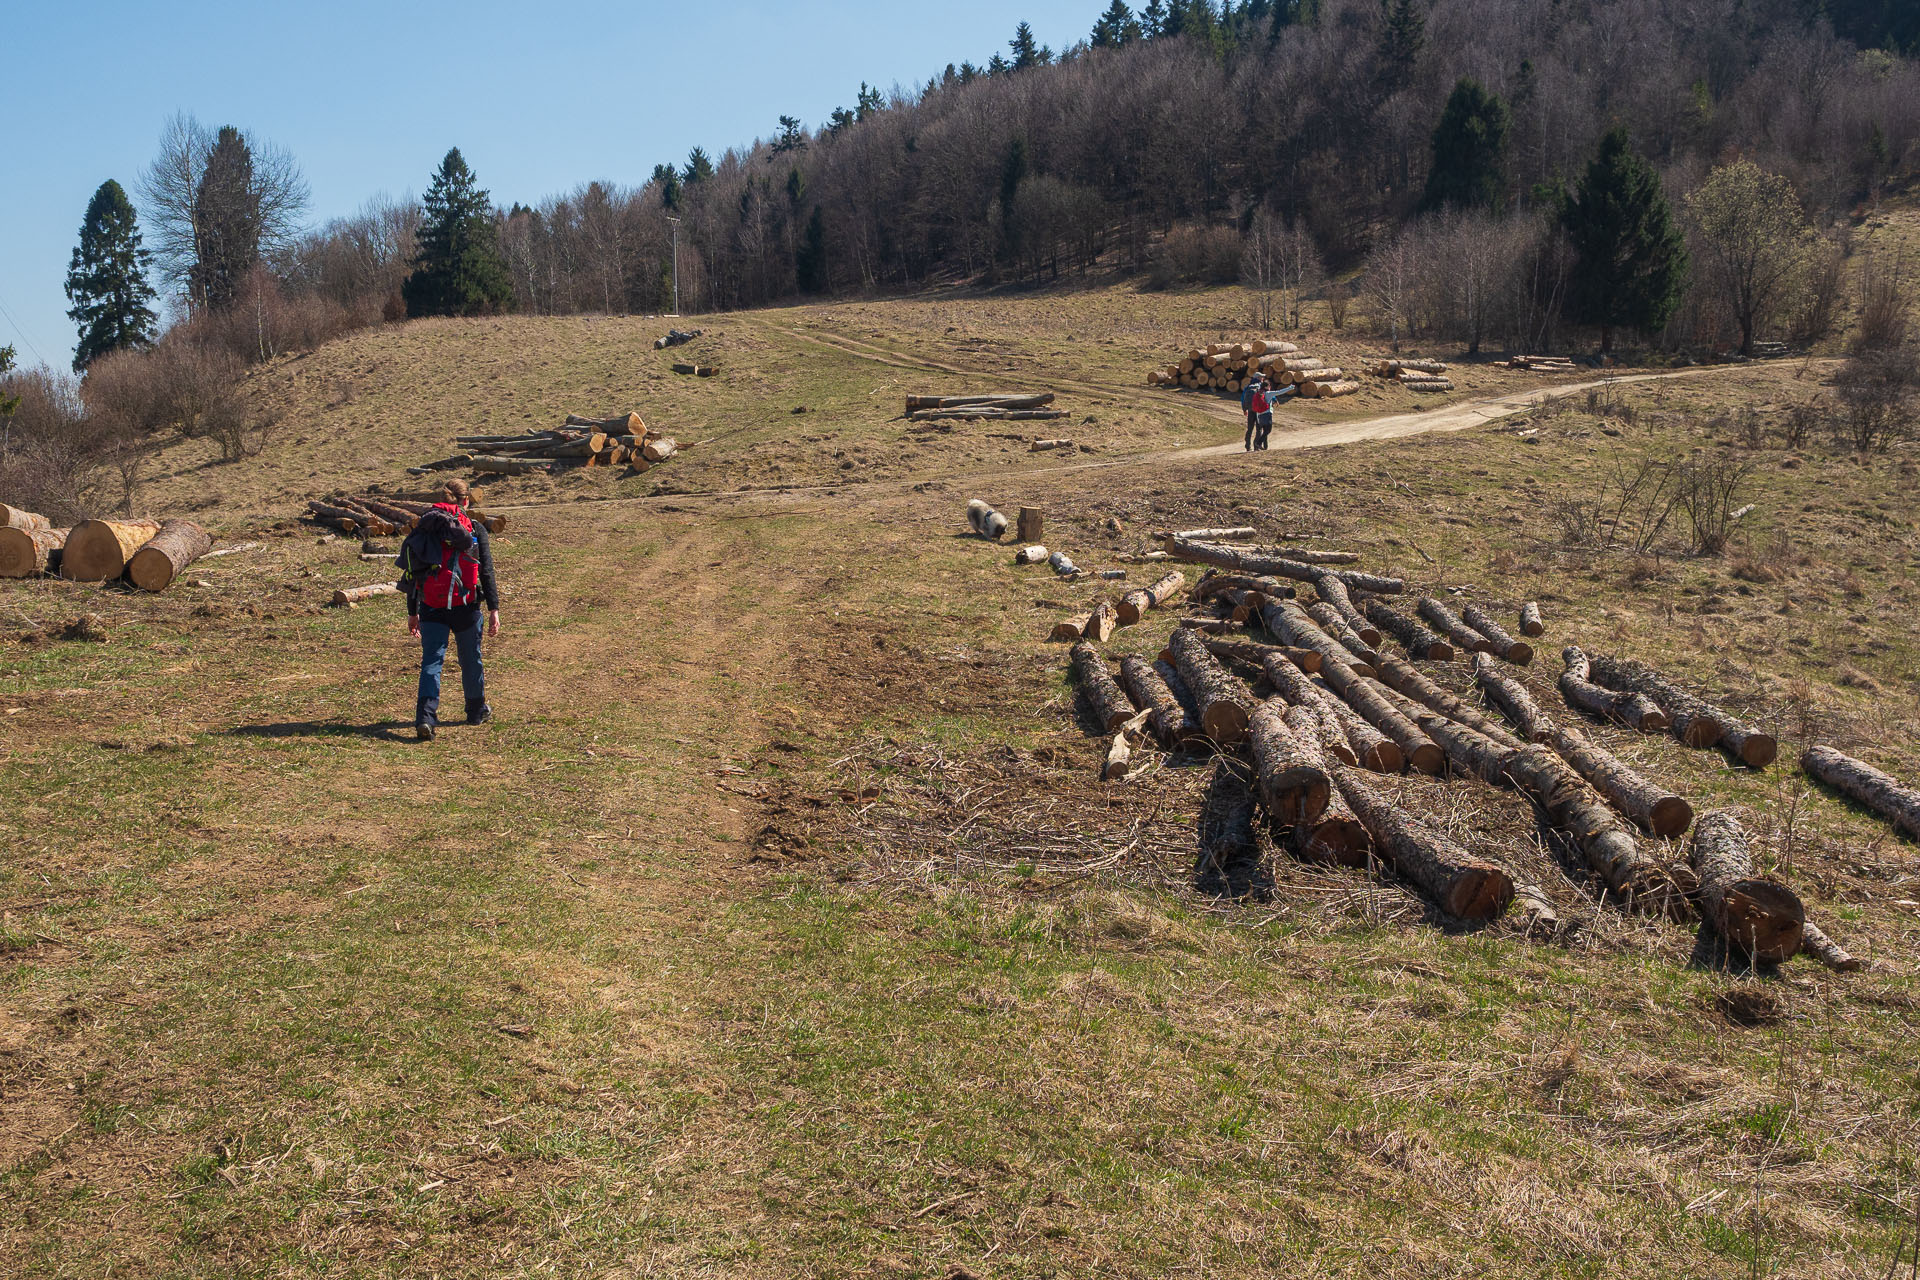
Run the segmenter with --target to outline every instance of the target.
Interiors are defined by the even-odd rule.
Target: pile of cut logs
[[[1517,355],[1504,362],[1507,368],[1553,373],[1571,374],[1578,371],[1572,358],[1561,356]]]
[[[1367,366],[1366,371],[1373,376],[1395,380],[1416,392],[1444,392],[1453,390],[1453,382],[1445,375],[1448,367],[1444,362],[1428,359],[1407,359],[1396,358],[1378,360]]]
[[[647,426],[636,412],[598,419],[569,415],[562,428],[515,435],[468,435],[455,438],[463,452],[409,469],[410,475],[457,468],[492,474],[548,473],[576,466],[627,466],[638,474],[670,458],[679,450],[676,441]]]
[[[445,501],[444,495],[425,492],[406,496],[334,494],[324,499],[309,500],[306,519],[338,531],[363,537],[389,537],[408,533],[434,503]],[[507,523],[506,516],[485,514],[475,507],[467,514],[491,533],[503,533]]]
[[[152,593],[167,590],[185,567],[212,550],[213,539],[195,523],[182,520],[87,521],[67,529],[53,528],[45,517],[0,503],[0,578],[21,578],[56,574],[71,581],[102,582],[124,578],[138,588]]]
[[[1237,395],[1256,372],[1265,375],[1268,385],[1278,390],[1290,388],[1305,398],[1340,397],[1360,390],[1360,383],[1329,363],[1301,353],[1295,344],[1279,341],[1255,340],[1244,343],[1218,343],[1188,350],[1180,360],[1148,371],[1147,381],[1150,386],[1212,391]]]
[[[1257,800],[1296,857],[1313,862],[1388,868],[1449,915],[1470,921],[1491,919],[1515,904],[1530,933],[1559,930],[1548,896],[1496,860],[1474,853],[1368,780],[1368,773],[1468,774],[1519,793],[1587,864],[1608,895],[1629,909],[1681,919],[1704,916],[1733,950],[1772,963],[1803,952],[1835,968],[1858,964],[1807,919],[1801,900],[1780,882],[1755,872],[1746,834],[1730,811],[1695,817],[1691,803],[1602,748],[1571,718],[1563,724],[1539,704],[1515,672],[1530,662],[1545,620],[1531,601],[1512,613],[1512,629],[1486,608],[1421,596],[1406,610],[1404,581],[1354,568],[1358,554],[1317,548],[1243,546],[1174,532],[1162,544],[1172,559],[1211,566],[1189,590],[1180,570],[1056,626],[1050,638],[1071,642],[1071,674],[1109,742],[1102,777],[1125,781],[1135,753],[1152,742],[1169,751],[1207,750],[1238,758]],[[1674,735],[1692,746],[1717,745],[1751,769],[1774,759],[1774,739],[1642,664],[1567,647],[1559,687],[1568,708],[1599,720]],[[1818,747],[1806,767],[1920,834],[1920,795],[1836,752]],[[1128,655],[1111,671],[1097,646],[1185,594],[1189,606],[1154,659]],[[1408,659],[1443,662],[1472,653],[1472,678],[1485,704],[1451,692]],[[1211,837],[1242,853],[1255,847],[1250,829]],[[1684,859],[1645,839],[1676,839],[1694,831]],[[1005,529],[982,514],[982,533]]]
[[[1053,394],[998,393],[968,396],[939,396],[911,395],[906,398],[905,416],[911,421],[923,422],[949,420],[956,421],[1007,420],[1012,421],[1056,420],[1068,416],[1067,411],[1048,407],[1055,399]]]

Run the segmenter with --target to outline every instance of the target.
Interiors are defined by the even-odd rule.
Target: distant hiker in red
[[[417,694],[415,726],[421,741],[432,741],[437,731],[442,672],[450,639],[457,645],[468,724],[481,725],[492,717],[486,698],[481,640],[480,605],[483,598],[488,613],[487,636],[497,636],[499,628],[498,597],[489,537],[485,525],[469,517],[470,495],[466,482],[455,479],[445,485],[447,501],[435,504],[403,542],[398,561],[407,602],[409,632],[422,640],[422,658]]]

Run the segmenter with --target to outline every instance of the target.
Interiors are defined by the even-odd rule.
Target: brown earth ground
[[[1475,426],[1470,403],[1536,389],[1537,377],[1466,365],[1459,393],[1421,410],[1398,388],[1285,412],[1274,453],[1241,455],[1231,407],[1138,386],[1148,363],[1188,344],[1247,332],[1238,295],[1117,292],[864,304],[715,317],[691,354],[723,365],[717,380],[676,379],[645,320],[428,322],[359,336],[259,372],[254,395],[281,420],[258,458],[215,466],[198,443],[169,450],[148,490],[155,511],[197,510],[244,553],[203,562],[163,597],[44,581],[0,586],[0,1002],[0,1273],[28,1275],[1532,1275],[1877,1276],[1914,1237],[1916,848],[1799,775],[1791,761],[1816,736],[1917,778],[1914,458],[1776,438],[1793,405],[1820,400],[1829,363],[1801,360],[1594,387]],[[1047,626],[1114,587],[1061,582],[964,533],[970,496],[1048,512],[1050,545],[1140,578],[1152,529],[1233,522],[1362,552],[1368,567],[1509,608],[1538,599],[1550,623],[1529,681],[1548,706],[1561,643],[1651,658],[1781,734],[1781,764],[1755,774],[1667,739],[1593,732],[1705,808],[1738,806],[1760,857],[1870,969],[1838,978],[1803,961],[1748,974],[1692,929],[1624,913],[1571,865],[1512,795],[1461,781],[1382,784],[1546,888],[1569,928],[1550,944],[1437,918],[1395,882],[1302,868],[1269,846],[1258,866],[1197,871],[1197,829],[1223,780],[1202,763],[1155,759],[1125,786],[1105,786]],[[488,652],[498,722],[416,747],[406,730],[414,656],[391,598],[348,612],[317,608],[336,586],[374,579],[350,545],[279,525],[331,487],[415,488],[402,465],[450,451],[456,429],[529,425],[630,405],[695,448],[640,478],[588,471],[486,485],[512,523],[499,545],[507,629]],[[1634,552],[1591,545],[1580,506],[1643,457],[1744,464],[1745,516],[1726,555],[1691,555],[1677,523]],[[919,433],[897,418],[905,391],[1056,388],[1081,451],[1070,465],[972,424]],[[1300,450],[1384,415],[1412,412],[1447,431]],[[1164,616],[1115,637],[1115,654],[1159,647]],[[99,614],[105,643],[60,638],[82,612]],[[1378,346],[1307,334],[1344,363]]]

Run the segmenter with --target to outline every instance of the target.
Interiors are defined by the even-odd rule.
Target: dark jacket
[[[484,525],[469,513],[475,540],[475,553],[479,562],[480,594],[488,611],[498,610],[498,595],[489,535]],[[418,590],[410,590],[406,593],[408,614],[450,626],[454,631],[463,631],[478,622],[480,603],[454,609],[422,608]]]

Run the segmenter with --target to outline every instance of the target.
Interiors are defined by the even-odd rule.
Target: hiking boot
[[[417,705],[415,726],[418,738],[422,742],[431,741],[435,738],[437,729],[437,702],[422,702]]]
[[[421,719],[416,724],[418,740],[424,742],[433,741],[436,735],[437,725],[430,719]]]
[[[467,714],[467,724],[475,726],[485,724],[493,718],[493,714],[489,705],[483,703],[476,708],[469,708]]]

